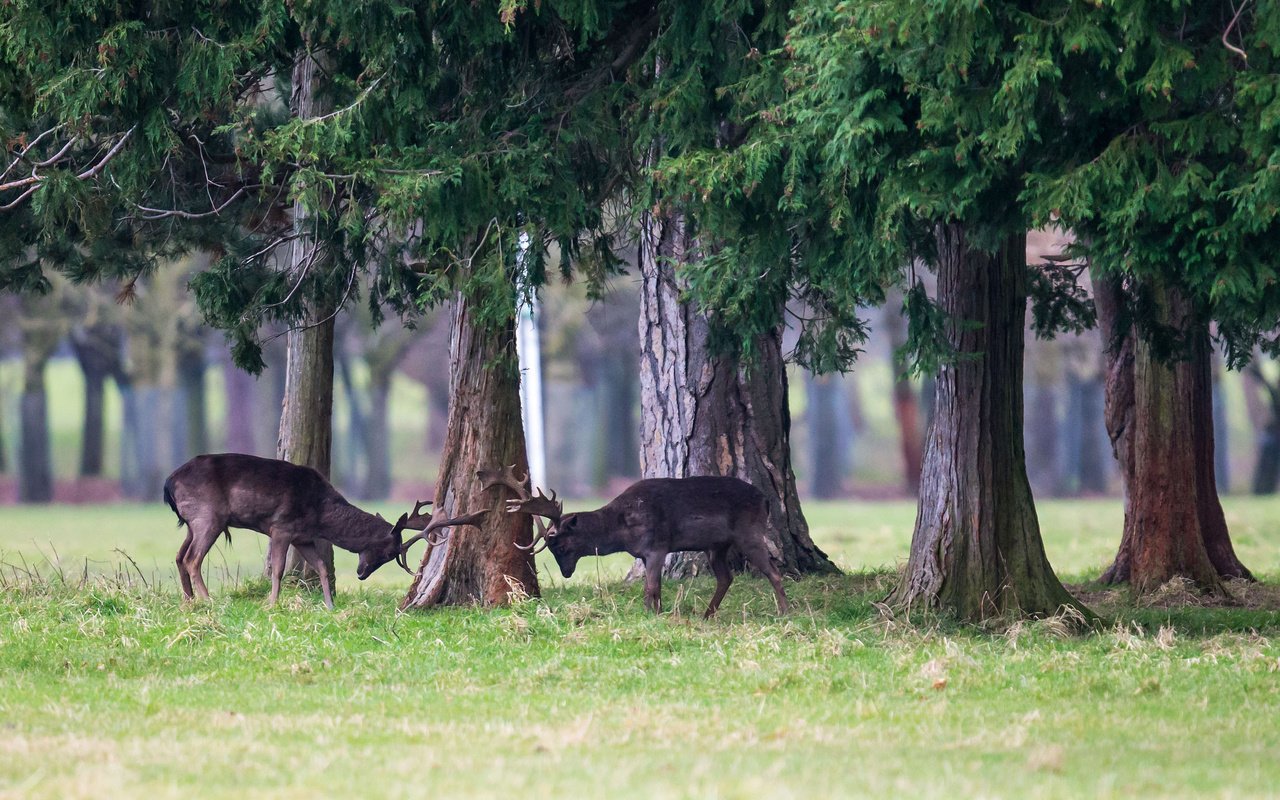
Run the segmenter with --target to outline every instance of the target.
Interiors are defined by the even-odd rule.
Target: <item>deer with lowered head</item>
[[[772,584],[780,614],[789,612],[780,572],[772,561],[765,538],[767,512],[762,492],[738,478],[709,476],[678,479],[644,479],[633,484],[605,506],[595,511],[565,514],[554,490],[549,498],[539,489],[535,496],[526,487],[527,478],[516,477],[513,466],[501,470],[483,469],[476,473],[487,488],[504,486],[517,496],[507,501],[506,511],[532,515],[537,529],[531,545],[515,545],[536,553],[549,548],[565,578],[571,577],[580,558],[626,551],[645,563],[645,603],[653,612],[661,612],[661,575],[666,555],[679,551],[706,551],[717,585],[704,617],[714,616],[733,579],[727,556],[733,547]]]
[[[488,510],[446,519],[440,510],[430,515],[422,514],[429,501],[418,502],[411,513],[402,514],[395,524],[351,505],[317,470],[280,460],[232,453],[197,456],[176,469],[164,483],[164,499],[189,531],[175,558],[185,598],[210,598],[201,573],[202,562],[221,533],[230,538],[229,527],[250,529],[269,536],[268,564],[272,582],[269,605],[277,602],[289,547],[294,546],[319,576],[326,608],[334,609],[329,572],[313,546],[317,537],[359,555],[357,575],[362,582],[384,564],[393,560],[411,574],[405,558],[410,547],[421,538],[433,546],[447,537],[446,528],[477,523]],[[406,541],[402,537],[405,529],[421,531]]]

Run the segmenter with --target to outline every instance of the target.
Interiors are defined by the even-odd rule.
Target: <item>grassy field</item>
[[[617,582],[627,560],[607,559],[566,582],[541,569],[545,598],[498,610],[455,609],[400,615],[394,611],[408,577],[388,566],[365,585],[354,581],[354,559],[340,560],[338,611],[328,614],[314,595],[287,590],[278,609],[263,608],[262,536],[240,532],[206,562],[215,602],[190,608],[178,602],[172,557],[181,538],[167,507],[0,508],[0,647],[0,798],[167,797],[761,797],[873,796],[970,797],[1268,796],[1280,785],[1280,617],[1257,599],[1275,594],[1271,585],[1255,591],[1246,609],[1132,606],[1121,593],[1093,594],[1108,625],[1089,636],[1068,636],[1060,620],[977,629],[929,619],[909,625],[877,608],[907,547],[914,508],[907,503],[809,505],[816,538],[850,574],[788,584],[796,614],[777,620],[763,581],[736,581],[715,622],[697,618],[713,586],[708,579],[666,584],[666,602],[677,611],[656,618],[642,610],[639,587]],[[1121,514],[1116,501],[1043,504],[1042,518],[1050,560],[1073,583],[1095,576],[1116,545]],[[1227,510],[1243,560],[1273,583],[1280,574],[1280,501],[1230,499]]]

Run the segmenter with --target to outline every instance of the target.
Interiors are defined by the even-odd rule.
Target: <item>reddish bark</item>
[[[450,361],[450,405],[447,432],[434,499],[436,509],[445,508],[450,517],[487,508],[491,511],[476,528],[455,529],[444,544],[427,550],[401,608],[421,608],[440,605],[499,605],[508,602],[514,591],[536,596],[540,590],[531,554],[514,546],[516,542],[527,545],[532,541],[532,524],[528,515],[505,513],[503,489],[485,490],[476,475],[478,469],[515,465],[516,474],[525,475],[528,470],[520,405],[518,360],[516,355],[513,320],[496,333],[477,326],[467,302],[460,297],[455,304]]]
[[[1196,319],[1190,304],[1178,291],[1162,289],[1155,292],[1162,323],[1183,334],[1188,344],[1184,359],[1171,364],[1161,360],[1147,341],[1130,335],[1118,340],[1115,335],[1122,290],[1111,281],[1095,281],[1100,319],[1109,344],[1107,378],[1107,423],[1127,490],[1124,529],[1115,560],[1102,576],[1104,583],[1128,583],[1139,593],[1151,592],[1176,576],[1188,579],[1205,592],[1224,594],[1221,577],[1252,577],[1234,553],[1218,495],[1214,471],[1211,354],[1207,324]]]

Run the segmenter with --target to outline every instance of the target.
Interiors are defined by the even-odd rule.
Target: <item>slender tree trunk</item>
[[[1188,358],[1173,365],[1160,361],[1148,343],[1132,335],[1117,340],[1115,326],[1124,291],[1115,282],[1094,280],[1100,319],[1108,343],[1107,422],[1126,487],[1125,525],[1116,559],[1101,577],[1104,583],[1129,583],[1139,594],[1153,591],[1174,577],[1187,578],[1204,592],[1226,594],[1220,576],[1252,577],[1234,555],[1217,492],[1214,473],[1210,347],[1207,327],[1195,320],[1189,302],[1175,290],[1159,289],[1156,293],[1162,322],[1189,336]]]
[[[383,499],[389,496],[392,487],[389,412],[389,402],[393,372],[382,369],[373,369],[371,364],[369,380],[369,412],[365,421],[364,441],[367,458],[367,470],[364,491],[365,497]]]
[[[905,366],[896,354],[906,345],[907,333],[905,318],[901,312],[903,299],[900,290],[893,289],[885,302],[883,319],[891,350],[891,367],[894,371],[892,398],[895,420],[898,426],[900,447],[903,466],[903,487],[913,496],[919,494],[923,452],[923,429],[919,398],[910,380],[905,373]]]
[[[736,476],[764,491],[769,514],[767,535],[781,570],[790,575],[836,572],[836,567],[812,541],[798,498],[790,451],[790,417],[780,329],[765,335],[757,344],[758,360],[747,369],[734,358],[718,357],[711,352],[709,321],[682,299],[676,265],[697,257],[681,216],[646,216],[642,228],[640,263],[643,285],[640,322],[641,354],[641,468],[643,477]],[[682,575],[691,560],[695,566],[703,554],[671,554],[667,570]]]
[[[1031,408],[1024,425],[1028,477],[1036,494],[1051,497],[1057,492],[1062,480],[1058,403],[1061,375],[1061,349],[1056,342],[1036,342],[1032,352],[1028,396]]]
[[[401,609],[451,605],[502,605],[520,594],[537,595],[539,591],[533,556],[515,546],[516,542],[527,545],[532,541],[532,523],[527,515],[504,513],[505,489],[484,490],[475,472],[479,469],[514,465],[517,475],[527,475],[528,468],[520,406],[518,361],[515,347],[514,318],[496,333],[478,328],[468,302],[460,296],[455,303],[450,360],[451,398],[447,433],[434,495],[435,508],[454,515],[486,508],[490,511],[478,528],[455,529],[444,543],[426,551],[410,588],[401,605]]]
[[[85,406],[82,431],[80,469],[79,474],[85,477],[101,476],[103,468],[105,435],[104,405],[106,379],[119,374],[122,369],[120,361],[121,333],[117,326],[99,324],[73,328],[70,337],[70,343],[85,380]]]
[[[205,376],[206,364],[202,350],[189,350],[181,355],[178,365],[179,380],[184,400],[183,416],[185,420],[186,439],[183,444],[188,454],[195,455],[209,452],[207,414],[207,394],[205,388]]]
[[[53,475],[45,385],[45,368],[47,356],[37,358],[31,353],[25,358],[23,388],[20,404],[19,501],[25,503],[47,503],[53,500]]]
[[[228,358],[223,367],[224,384],[226,401],[225,436],[224,449],[229,452],[252,454],[257,453],[254,431],[254,423],[257,418],[256,383],[252,376],[235,366]]]
[[[285,391],[277,443],[277,458],[314,468],[328,478],[331,464],[333,388],[333,356],[336,301],[312,302],[310,326],[290,330],[287,336]],[[294,117],[305,120],[330,111],[331,103],[321,89],[325,68],[320,62],[325,56],[307,51],[298,54],[293,68],[291,106]],[[299,201],[293,208],[293,228],[304,235],[294,241],[290,256],[290,272],[300,277],[307,270],[323,275],[333,256],[323,244],[306,236],[308,212]],[[287,570],[306,581],[319,580],[299,552],[290,547]],[[322,559],[336,591],[332,543],[316,538],[314,546]]]
[[[637,396],[636,364],[620,359],[607,362],[601,370],[601,390],[604,401],[602,424],[605,447],[604,454],[603,475],[606,480],[619,477],[630,478],[637,476],[639,468],[637,430],[635,411]]]
[[[1078,379],[1073,389],[1077,394],[1077,401],[1079,408],[1078,428],[1079,432],[1078,449],[1078,480],[1075,487],[1077,494],[1095,495],[1106,493],[1108,486],[1108,468],[1105,456],[1105,447],[1100,437],[1098,422],[1105,419],[1104,387],[1101,380],[1095,377]]]
[[[334,320],[331,312],[326,313],[321,309],[322,321],[288,334],[285,395],[280,422],[277,457],[292,463],[313,467],[327,478],[330,472],[331,460],[333,392],[333,354]],[[305,582],[317,578],[296,549],[290,548],[288,572],[298,574]],[[333,547],[327,540],[315,539],[315,547],[324,560],[333,584]]]
[[[918,515],[905,575],[889,600],[897,606],[940,609],[970,621],[998,615],[1048,615],[1078,604],[1060,583],[1045,555],[1024,460],[1023,441],[1023,346],[1026,291],[1025,237],[1010,237],[994,255],[972,249],[962,224],[938,226],[938,301],[948,316],[947,335],[959,358],[943,368],[937,377],[936,412],[925,455]]]
[[[839,382],[831,375],[818,376],[806,374],[808,435],[810,456],[810,485],[813,496],[820,499],[830,499],[838,497],[843,493],[843,460],[841,450],[842,441],[839,416],[842,407]]]

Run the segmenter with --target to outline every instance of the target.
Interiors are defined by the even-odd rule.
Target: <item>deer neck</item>
[[[335,500],[327,502],[322,514],[323,526],[327,535],[322,537],[339,546],[352,552],[360,552],[383,543],[390,537],[393,527],[392,523],[358,508],[343,500]]]

